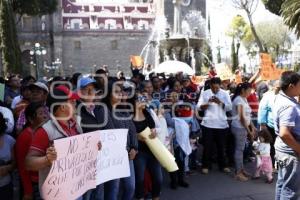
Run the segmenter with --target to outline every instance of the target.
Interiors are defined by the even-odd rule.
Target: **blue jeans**
[[[133,160],[129,160],[130,170],[130,176],[125,178],[120,179],[120,184],[121,184],[123,189],[123,193],[121,197],[122,200],[132,200],[134,198],[135,186],[135,174]]]
[[[247,138],[247,132],[245,128],[241,128],[235,127],[232,126],[231,129],[233,136],[234,134],[235,142],[235,151],[234,156],[236,172],[238,173],[242,170],[244,169],[243,161],[244,159],[243,155]]]
[[[148,169],[150,173],[152,182],[152,198],[156,198],[160,196],[161,188],[163,179],[162,176],[162,172],[160,164],[151,152],[146,152],[140,151],[137,155],[134,161],[135,172],[136,184],[136,198],[139,199],[144,198],[145,194],[144,189],[144,180],[145,170]]]
[[[105,183],[99,185],[94,189],[92,189],[86,192],[83,196],[83,200],[116,200],[118,199],[119,187],[119,180],[121,179],[115,179],[117,180],[112,180]]]
[[[286,154],[276,151],[275,159],[276,159],[278,166],[278,178],[276,186],[276,195],[275,199],[278,200],[296,200],[300,198],[300,165],[299,158]]]

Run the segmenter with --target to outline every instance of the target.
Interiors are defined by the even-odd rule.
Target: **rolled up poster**
[[[150,139],[149,136],[151,133],[151,131],[148,127],[140,133],[141,135],[142,136],[146,138],[145,141],[145,142],[153,154],[162,166],[169,172],[173,172],[178,170],[178,167],[175,161],[175,159],[174,157],[162,143],[157,137],[153,139]]]

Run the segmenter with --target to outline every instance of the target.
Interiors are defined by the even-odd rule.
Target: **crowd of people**
[[[16,199],[16,193],[22,200],[43,199],[40,190],[57,155],[53,142],[54,140],[105,129],[128,129],[127,147],[130,169],[130,177],[112,180],[88,191],[79,198],[83,200],[113,200],[120,199],[125,200],[150,198],[154,200],[159,200],[162,190],[163,178],[166,178],[160,163],[145,143],[145,138],[139,134],[148,127],[151,131],[150,140],[157,137],[174,156],[179,169],[175,172],[169,173],[170,187],[175,190],[179,187],[190,187],[186,175],[198,171],[206,175],[212,172],[213,163],[217,164],[219,170],[228,174],[234,171],[234,178],[241,182],[259,178],[264,174],[266,183],[272,183],[274,172],[279,173],[276,188],[276,199],[299,199],[300,109],[297,97],[300,96],[300,75],[293,72],[284,72],[280,81],[258,81],[259,71],[251,77],[243,77],[243,83],[235,83],[235,80],[221,80],[213,70],[201,83],[194,83],[190,76],[180,73],[168,75],[151,73],[146,77],[137,70],[133,70],[131,79],[125,78],[123,73],[118,73],[116,77],[110,75],[107,69],[100,69],[91,75],[75,74],[71,77],[55,77],[49,81],[37,80],[31,76],[23,77],[11,74],[5,82],[4,102],[0,102],[0,196],[4,199]],[[254,174],[249,173],[243,164],[248,161],[256,162],[256,170]],[[102,144],[100,140],[97,149],[101,151]]]

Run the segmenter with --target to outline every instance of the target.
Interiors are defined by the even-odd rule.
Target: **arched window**
[[[82,28],[82,19],[71,19],[70,21],[71,25],[71,29],[76,29],[77,30]]]

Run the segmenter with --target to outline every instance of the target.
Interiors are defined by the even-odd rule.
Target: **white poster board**
[[[69,200],[78,198],[88,190],[96,187],[96,181],[95,177],[96,173],[96,166],[98,150],[99,134],[91,133],[70,137],[65,138],[54,141],[54,146],[56,150],[57,154],[57,160],[53,162],[51,169],[42,187],[42,192],[43,199],[48,200],[58,200],[67,199]]]
[[[101,184],[108,181],[116,179],[130,176],[130,170],[129,165],[128,152],[126,148],[127,144],[127,139],[128,129],[113,129],[109,130],[104,130],[100,131],[100,139],[102,142],[102,150],[99,152],[97,162],[97,185]]]
[[[90,189],[94,188],[98,185],[111,180],[130,176],[128,153],[126,149],[127,143],[127,139],[128,129],[112,129],[110,130],[103,130],[60,139],[54,141],[54,146],[57,153],[57,160],[53,162],[51,169],[41,189],[43,199],[48,200],[63,200],[61,199],[74,200],[81,196]],[[98,152],[98,143],[100,140],[102,144],[102,149]]]

